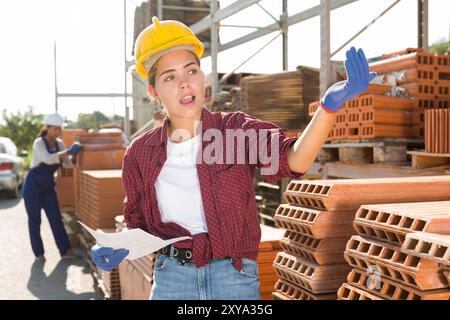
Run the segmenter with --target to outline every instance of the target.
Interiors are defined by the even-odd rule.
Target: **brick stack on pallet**
[[[437,262],[402,252],[402,247],[408,234],[419,232],[433,232],[450,234],[450,201],[433,202],[396,203],[373,205],[362,205],[357,212],[354,223],[358,236],[354,236],[349,240],[345,253],[345,258],[353,269],[347,277],[347,283],[341,287],[338,293],[339,299],[348,300],[386,299],[391,300],[434,300],[439,299],[446,300],[450,299],[450,287]],[[416,198],[421,198],[419,192]]]
[[[80,182],[79,214],[83,223],[94,229],[115,228],[115,217],[123,212],[123,203],[125,195],[122,185],[122,170],[82,170],[80,177]]]
[[[124,155],[125,153],[125,148],[123,144],[121,133],[87,133],[76,136],[76,140],[83,144],[83,148],[77,157],[77,161],[74,171],[74,186],[75,208],[75,212],[82,222],[87,222],[86,218],[81,215],[80,208],[80,201],[81,193],[80,184],[81,174],[83,170],[104,170],[121,169]]]
[[[370,84],[368,90],[363,94],[346,102],[342,108],[337,112],[335,125],[329,135],[328,141],[345,140],[356,140],[380,138],[419,138],[420,134],[419,126],[420,122],[420,116],[417,110],[417,103],[412,99],[382,95],[390,92],[392,87],[388,85],[378,84]],[[309,112],[312,116],[320,103],[316,102],[310,105]]]
[[[275,216],[276,225],[287,230],[281,242],[284,252],[277,255],[274,265],[276,271],[281,280],[277,287],[277,299],[281,294],[286,299],[329,299],[336,298],[336,292],[345,280],[350,269],[344,258],[344,253],[348,239],[354,233],[353,222],[357,210],[363,203],[412,202],[419,198],[423,201],[437,201],[450,199],[450,176],[437,176],[431,177],[368,179],[328,180],[305,181],[291,180],[284,195],[288,203],[280,205]]]
[[[58,200],[59,205],[62,212],[74,212],[75,208],[74,187],[74,169],[61,167],[58,171],[56,182],[56,189]],[[67,149],[75,142],[77,136],[86,132],[82,129],[66,129],[62,131],[61,138]]]
[[[56,191],[59,205],[61,212],[75,212],[75,204],[74,173],[74,168],[69,168],[59,167],[56,182]]]
[[[406,97],[412,97],[416,101],[420,118],[421,137],[425,136],[424,125],[424,111],[430,109],[448,109],[450,106],[450,56],[446,55],[431,54],[420,49],[408,49],[403,52],[399,52],[390,56],[386,59],[376,62],[370,64],[370,70],[377,72],[379,76],[384,76],[384,80],[396,85],[395,91]]]
[[[123,138],[122,133],[118,132],[112,133],[85,133],[79,134],[75,136],[76,141],[77,141],[83,145],[83,151],[87,151],[116,150],[125,148],[125,146]]]
[[[265,121],[269,121],[274,123],[284,130],[303,130],[309,122],[308,107],[311,102],[318,100],[319,94],[319,71],[312,69],[299,67],[296,71],[274,74],[245,77],[240,83],[241,91],[241,105],[242,111],[250,115]]]

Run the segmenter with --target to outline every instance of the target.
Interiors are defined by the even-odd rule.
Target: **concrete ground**
[[[32,252],[28,233],[27,218],[23,199],[13,200],[7,199],[6,194],[0,193],[0,299],[8,299],[12,300],[25,299],[75,300],[104,299],[95,289],[94,280],[85,261],[81,259],[77,260],[61,260],[45,214],[42,210],[41,235],[44,243],[46,262],[34,262],[34,256]]]

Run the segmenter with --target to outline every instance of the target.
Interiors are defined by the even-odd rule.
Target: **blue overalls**
[[[44,249],[42,239],[40,234],[41,214],[43,208],[46,214],[55,240],[61,256],[64,256],[70,248],[70,243],[66,232],[63,225],[55,188],[54,175],[55,171],[59,168],[60,164],[50,165],[41,162],[37,167],[30,169],[25,182],[23,190],[23,196],[28,217],[29,233],[33,252],[36,257],[44,254]],[[55,153],[59,151],[58,143],[56,143],[56,151],[51,151],[47,141],[44,137],[42,138],[45,142],[48,153]]]

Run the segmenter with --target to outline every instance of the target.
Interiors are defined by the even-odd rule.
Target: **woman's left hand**
[[[356,50],[353,46],[346,54],[345,67],[347,75],[347,80],[338,82],[330,87],[326,92],[321,102],[322,106],[327,112],[334,113],[338,111],[342,107],[345,102],[362,93],[366,90],[371,80],[376,77],[376,72],[369,72],[368,62],[362,49]]]

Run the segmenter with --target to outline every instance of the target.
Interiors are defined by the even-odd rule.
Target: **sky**
[[[27,106],[33,106],[36,113],[48,114],[55,111],[53,44],[57,45],[57,84],[59,93],[124,93],[124,0],[0,0],[0,110],[6,109],[10,112],[26,110]],[[402,0],[393,8],[336,55],[332,60],[344,60],[346,50],[351,46],[363,48],[368,58],[410,47],[417,47],[417,0]],[[395,0],[360,0],[331,12],[331,51],[337,48],[391,4]],[[319,16],[289,27],[289,70],[293,70],[299,65],[320,67],[320,26]],[[58,103],[59,113],[71,120],[76,120],[78,114],[99,110],[110,116],[115,114],[124,116],[125,104],[124,98],[59,98]],[[282,60],[281,37],[278,38],[236,72],[273,73],[282,71]],[[429,0],[429,43],[448,41],[450,20],[450,0]],[[230,72],[274,37],[274,33],[218,54],[218,72]],[[224,20],[222,24],[261,26],[272,24],[274,20],[258,6],[254,5]],[[133,44],[133,18],[135,9],[143,0],[126,0],[127,14],[126,60],[132,60],[131,52]],[[255,29],[222,27],[220,33],[221,42],[225,43],[253,31]],[[288,10],[291,15],[319,4],[320,0],[288,0]],[[261,5],[277,17],[281,14],[281,0],[261,0]],[[206,74],[210,72],[210,58],[202,60],[202,68]],[[221,8],[231,5],[235,0],[221,0]],[[129,77],[129,91],[132,91]],[[130,98],[127,105],[133,105]],[[248,17],[253,17],[250,23]]]

